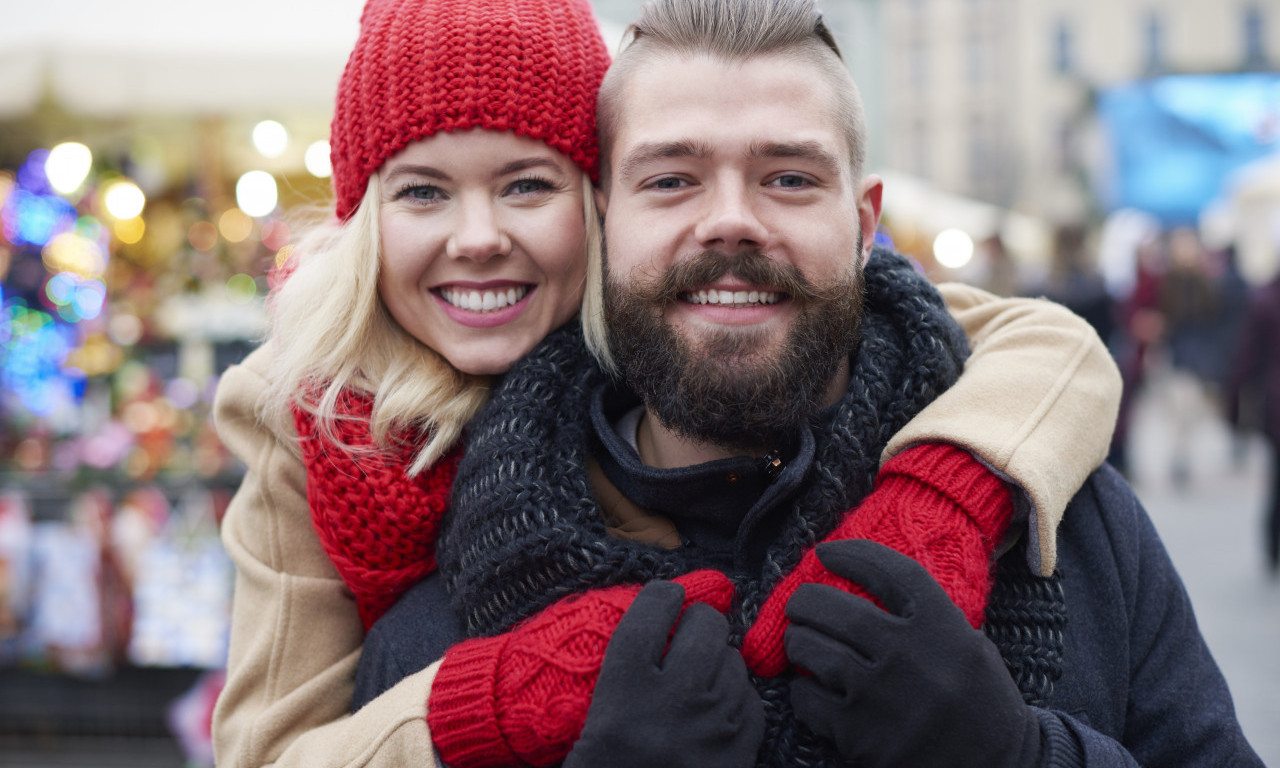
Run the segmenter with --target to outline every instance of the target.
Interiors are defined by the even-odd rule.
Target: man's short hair
[[[652,0],[645,5],[640,18],[628,28],[622,47],[602,82],[597,105],[597,123],[600,140],[602,186],[608,193],[609,162],[625,85],[635,68],[650,58],[661,55],[707,55],[729,62],[741,62],[757,56],[779,54],[790,55],[815,65],[826,78],[832,90],[836,115],[848,143],[854,180],[861,178],[866,154],[866,126],[860,96],[833,37],[816,6],[816,0]]]

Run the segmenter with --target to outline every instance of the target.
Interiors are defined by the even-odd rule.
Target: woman
[[[577,312],[585,278],[599,266],[598,221],[588,189],[596,168],[593,106],[608,58],[586,0],[370,0],[362,18],[361,33],[339,87],[332,133],[336,218],[298,246],[296,266],[272,299],[273,326],[266,344],[222,379],[216,417],[221,436],[250,470],[223,523],[222,536],[238,569],[227,686],[215,711],[214,734],[219,766],[434,764],[424,712],[434,668],[413,675],[349,716],[354,673],[366,628],[407,588],[434,568],[434,540],[460,451],[459,435],[486,397],[488,382]],[[1037,512],[1041,563],[1052,569],[1052,535],[1067,493],[1101,457],[1108,430],[1068,418],[1028,433],[1022,427],[1036,404],[972,435],[948,428],[981,384],[1025,375],[1024,388],[1055,404],[1113,412],[1119,392],[1106,351],[1082,322],[1043,302],[997,302],[979,292],[956,288],[954,309],[975,346],[969,375],[897,436],[894,448],[939,439],[970,448],[1023,485]],[[1065,440],[1081,446],[1076,465],[1044,470],[1040,458]],[[1054,381],[1064,366],[1085,366],[1082,388],[1058,393]]]

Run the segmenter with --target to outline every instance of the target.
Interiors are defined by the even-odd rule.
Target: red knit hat
[[[360,34],[340,80],[330,138],[336,215],[345,221],[362,200],[368,179],[386,160],[412,142],[436,133],[479,128],[510,132],[540,140],[567,156],[594,178],[597,167],[595,112],[597,92],[610,60],[588,0],[368,0],[362,15]]]

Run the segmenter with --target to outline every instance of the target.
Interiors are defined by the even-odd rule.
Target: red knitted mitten
[[[854,509],[849,511],[825,541],[865,538],[890,547],[917,560],[935,578],[975,628],[981,625],[993,577],[994,552],[1008,527],[1013,511],[1013,497],[1006,485],[966,451],[944,444],[924,444],[903,452],[886,463],[877,476],[875,489]],[[824,569],[811,548],[793,571],[773,590],[744,639],[742,651],[749,668],[760,676],[777,676],[788,666],[782,639],[789,622],[785,615],[786,603],[801,583],[828,584],[867,597],[863,588]]]
[[[327,554],[354,595],[361,620],[366,630],[394,604],[403,593],[435,569],[436,538],[462,450],[458,447],[414,478],[406,475],[409,456],[376,452],[355,455],[324,438],[311,415],[295,407],[294,418],[307,471],[307,496],[314,527]],[[356,417],[337,421],[335,428],[345,445],[371,448],[374,444],[368,422],[372,402],[356,393],[344,393],[339,402],[339,413]]]
[[[433,742],[444,763],[455,768],[477,768],[526,765],[547,766],[561,762],[581,734],[608,643],[618,623],[642,586],[620,585],[566,597],[502,635],[464,641],[447,650],[429,693],[427,719]],[[723,613],[729,609],[734,589],[726,575],[714,570],[699,570],[674,579],[686,588],[685,606],[704,601]]]

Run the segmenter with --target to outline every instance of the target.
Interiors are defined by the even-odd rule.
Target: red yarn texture
[[[598,152],[595,125],[596,95],[610,59],[589,0],[370,0],[362,13],[360,32],[339,83],[330,136],[336,216],[347,220],[364,195],[369,176],[408,144],[436,133],[474,129],[505,131],[543,141],[595,178]]]
[[[926,444],[907,450],[890,460],[878,474],[876,487],[859,506],[847,513],[841,523],[824,541],[865,538],[882,543],[919,561],[963,611],[973,627],[980,627],[993,580],[994,553],[1013,515],[1012,494],[1003,482],[964,450],[943,444]],[[854,594],[869,596],[860,586],[826,571],[811,548],[793,571],[772,592],[745,637],[742,652],[749,668],[759,676],[776,676],[785,670],[788,663],[783,645],[783,635],[789,623],[784,606],[801,583],[820,583],[838,587]]]
[[[418,443],[409,443],[402,455],[390,456],[383,452],[353,453],[323,438],[312,415],[294,407],[294,422],[300,437],[307,478],[307,495],[313,523],[322,545],[355,598],[359,615],[366,630],[396,602],[408,589],[436,568],[436,541],[461,452],[458,447],[414,478],[405,475],[411,449]],[[344,393],[339,402],[339,413],[353,418],[336,420],[335,430],[345,445],[370,448],[374,445],[369,429],[370,399],[354,393]]]
[[[641,588],[638,584],[593,590],[563,599],[501,636],[467,640],[447,650],[429,693],[427,718],[432,740],[444,763],[455,768],[478,768],[520,765],[547,766],[562,762],[581,733],[610,637]],[[729,609],[734,588],[724,573],[703,569],[675,579],[686,588],[685,606],[704,601],[723,613]]]

